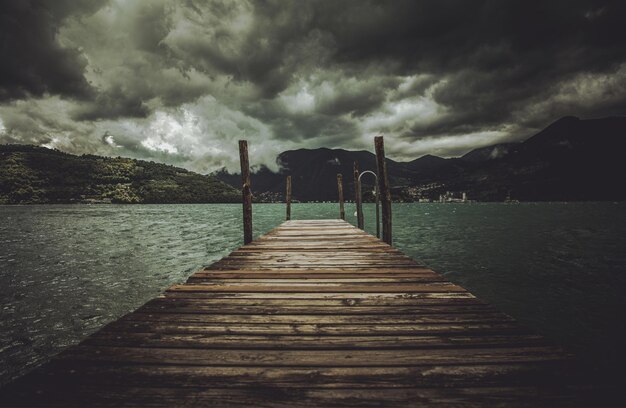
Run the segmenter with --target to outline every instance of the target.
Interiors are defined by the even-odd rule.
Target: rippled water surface
[[[0,385],[33,368],[67,346],[76,343],[105,324],[133,310],[174,283],[182,282],[197,269],[224,256],[241,243],[241,205],[186,205],[0,206]],[[626,360],[623,344],[626,340],[626,203],[527,203],[512,205],[484,204],[394,204],[394,245],[529,326],[571,349],[592,367],[616,372]],[[276,204],[254,205],[254,231],[257,236],[279,224],[284,216],[284,206]],[[337,204],[294,204],[292,218],[337,218]],[[373,206],[366,205],[366,229],[373,233]],[[352,204],[347,204],[348,222],[355,223]]]

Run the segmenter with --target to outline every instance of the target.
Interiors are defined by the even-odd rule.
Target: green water
[[[224,256],[241,243],[241,205],[186,205],[0,206],[0,385],[36,366],[67,346],[76,343],[105,324],[136,308],[173,283],[182,282],[197,269]],[[626,360],[623,344],[626,340],[625,298],[626,280],[626,203],[599,203],[433,204],[393,204],[394,245],[527,325],[570,349],[593,368],[610,373],[619,373]],[[254,233],[258,236],[279,224],[284,219],[284,206],[277,204],[254,205]],[[337,218],[337,204],[294,204],[292,210],[293,219]],[[372,205],[365,205],[366,230],[374,233],[374,210]],[[347,204],[348,221],[355,224],[353,205]]]

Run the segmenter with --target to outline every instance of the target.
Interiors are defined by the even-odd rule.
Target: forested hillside
[[[71,203],[81,203],[107,202],[118,203],[199,203],[232,202],[241,200],[238,191],[212,176],[202,175],[169,165],[120,157],[116,158],[87,155],[77,156],[41,147],[26,145],[0,145],[0,204]]]

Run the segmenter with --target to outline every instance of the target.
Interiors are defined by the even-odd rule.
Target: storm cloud
[[[626,107],[626,52],[622,42],[626,35],[626,3],[618,1],[364,1],[173,1],[33,1],[1,2],[0,16],[0,142],[41,144],[74,153],[91,153],[158,160],[205,172],[224,167],[237,170],[237,138],[250,140],[252,163],[275,167],[275,155],[283,150],[302,147],[335,147],[371,150],[373,135],[385,134],[389,156],[404,161],[429,153],[450,157],[493,143],[523,139],[562,116],[575,115],[583,118],[624,114]]]

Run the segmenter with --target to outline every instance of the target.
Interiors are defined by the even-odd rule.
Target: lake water
[[[212,205],[142,205],[126,206],[106,205],[0,206],[0,385],[40,364],[65,347],[76,343],[105,324],[135,309],[174,283],[182,282],[196,270],[222,257],[241,244],[241,205],[216,204]],[[422,262],[541,333],[573,351],[587,364],[600,373],[621,373],[626,359],[626,298],[626,203],[601,203],[433,204],[394,204],[394,246]],[[279,224],[284,219],[284,206],[277,204],[254,205],[254,234],[258,236]],[[337,218],[337,204],[294,204],[292,210],[293,219]],[[373,205],[365,205],[366,230],[373,232]],[[348,221],[355,224],[353,204],[347,204]]]

